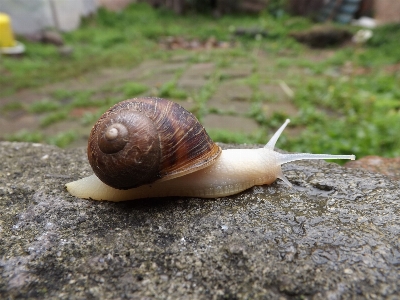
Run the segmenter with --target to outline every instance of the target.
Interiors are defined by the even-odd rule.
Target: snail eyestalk
[[[289,162],[301,160],[306,160],[308,159],[313,160],[318,159],[316,160],[325,159],[344,159],[355,160],[355,155],[341,155],[321,154],[300,153],[287,154],[277,153],[278,163],[281,165]]]
[[[287,125],[290,121],[290,119],[286,119],[285,123],[279,128],[271,138],[267,144],[263,147],[272,150],[274,150],[275,145],[280,136],[286,127]]]
[[[276,160],[279,165],[294,161],[311,159],[344,159],[355,160],[355,155],[342,155],[322,154],[300,153],[283,154],[283,153],[274,152],[275,154]],[[289,119],[286,119],[285,123],[278,129],[269,141],[264,147],[265,148],[273,151],[276,143],[285,128],[290,121]],[[291,184],[283,174],[282,172],[277,176],[290,186],[292,186]]]

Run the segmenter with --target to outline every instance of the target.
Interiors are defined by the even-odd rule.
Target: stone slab
[[[210,102],[216,103],[217,102],[230,102],[231,100],[236,101],[250,101],[253,93],[252,89],[248,86],[244,84],[239,83],[233,80],[229,80],[221,83],[212,97],[211,96]]]
[[[273,102],[263,103],[262,106],[263,113],[268,117],[272,116],[275,113],[279,113],[283,114],[289,118],[297,115],[298,111],[297,107],[292,103],[288,101],[281,101],[277,102]]]
[[[357,169],[344,168],[332,163],[309,161],[285,164],[282,170],[294,186],[289,187],[279,180],[269,186],[255,187],[237,195],[209,200],[194,198],[172,198],[140,200],[122,203],[99,202],[79,199],[70,196],[64,188],[64,183],[92,174],[83,148],[65,150],[39,144],[0,142],[0,282],[0,299],[30,298],[34,299],[317,299],[397,299],[400,292],[399,282],[400,266],[400,183],[385,176]],[[227,149],[233,145],[221,145]]]
[[[221,70],[221,76],[228,79],[237,79],[244,78],[250,76],[253,72],[254,67],[252,63],[241,63],[239,64],[232,64],[234,65],[228,67]]]
[[[268,101],[281,101],[288,100],[289,97],[287,96],[281,87],[277,84],[270,84],[268,85],[261,85],[258,87],[260,93],[263,98],[264,99]]]
[[[213,114],[208,114],[202,119],[202,123],[206,130],[213,129],[221,129],[228,130],[234,132],[244,133],[251,134],[255,132],[259,127],[258,123],[252,119],[240,116],[221,115]]]
[[[198,91],[205,85],[206,85],[216,66],[212,63],[197,63],[199,64],[194,64],[187,68],[178,81],[177,85],[178,87],[190,92],[194,92]]]

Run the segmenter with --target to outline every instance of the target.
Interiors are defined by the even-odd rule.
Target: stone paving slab
[[[208,114],[202,119],[202,123],[206,130],[211,129],[222,129],[230,131],[237,133],[251,134],[255,132],[260,127],[257,122],[252,119],[240,116],[220,115],[212,114]]]
[[[190,94],[198,92],[202,88],[206,85],[208,81],[206,78],[202,77],[195,77],[197,78],[189,77],[181,77],[177,83],[177,87],[186,91]]]
[[[178,81],[177,86],[189,92],[190,93],[199,91],[202,87],[206,85],[209,79],[215,70],[215,65],[212,63],[196,63],[198,64],[193,64],[186,69]]]
[[[247,85],[238,82],[233,80],[224,81],[220,84],[210,100],[212,102],[228,103],[231,101],[250,101],[253,93],[252,89]]]
[[[298,111],[295,105],[292,103],[288,101],[281,101],[277,102],[273,102],[263,103],[262,106],[262,110],[264,114],[266,117],[270,117],[275,113],[281,113],[287,116],[288,118],[293,117],[297,115]]]
[[[221,75],[223,78],[232,79],[237,79],[244,78],[249,76],[253,73],[254,67],[252,63],[251,63],[245,62],[247,63],[237,63],[232,66],[230,66],[226,68],[221,69]]]
[[[153,74],[141,79],[138,79],[137,82],[141,83],[154,89],[159,89],[162,85],[175,79],[175,75],[172,73],[155,73],[157,74]]]
[[[211,109],[215,108],[216,109],[225,113],[232,113],[238,115],[246,115],[250,110],[252,103],[247,101],[230,100],[230,101],[224,98],[225,99],[218,99],[218,98],[214,96],[207,102],[207,106]]]
[[[258,86],[259,93],[260,93],[263,98],[264,99],[269,102],[278,101],[278,103],[279,103],[285,100],[288,102],[289,98],[278,84],[263,84]]]
[[[236,130],[251,133],[260,126],[254,121],[246,117],[252,106],[253,89],[242,80],[263,67],[258,65],[256,70],[253,63],[246,59],[241,59],[230,63],[228,67],[218,67],[212,62],[206,62],[192,63],[187,56],[172,57],[170,61],[154,60],[145,61],[136,67],[129,69],[106,69],[77,78],[35,90],[23,91],[9,97],[0,99],[1,104],[17,101],[21,101],[28,104],[44,99],[52,99],[52,93],[58,90],[76,91],[89,90],[95,91],[94,97],[120,97],[121,101],[126,99],[122,92],[114,92],[115,88],[129,82],[135,82],[143,84],[150,88],[141,96],[158,96],[160,89],[164,84],[176,81],[177,87],[187,92],[189,98],[177,101],[190,111],[205,105],[205,111],[217,111],[221,114],[220,118],[214,115],[202,115],[208,128],[219,128]],[[60,122],[45,129],[40,127],[40,116],[26,113],[13,118],[14,126],[6,126],[11,122],[11,117],[4,114],[0,115],[0,122],[6,133],[14,133],[21,129],[37,130],[46,133],[51,132],[55,134],[69,129],[68,120]],[[270,116],[273,111],[283,110],[290,115],[294,115],[295,109],[279,87],[273,84],[263,84],[256,88],[269,102],[263,106],[264,113]],[[214,74],[220,74],[222,81],[210,83],[216,84],[215,89],[205,103],[196,103],[196,94],[207,85]],[[79,136],[73,146],[82,145],[87,135]],[[281,100],[285,99],[285,103],[274,104],[268,100]],[[71,114],[70,118],[74,124],[78,124],[76,117]],[[110,91],[101,92],[104,87],[110,87]],[[0,132],[0,138],[5,135]],[[88,107],[89,112],[94,108]],[[235,117],[229,115],[234,113]]]

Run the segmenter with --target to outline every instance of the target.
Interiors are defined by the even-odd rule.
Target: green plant
[[[270,0],[268,3],[268,10],[270,14],[277,18],[283,17],[285,13],[287,2],[287,0]]]
[[[148,87],[147,86],[140,83],[134,82],[128,82],[123,85],[124,96],[127,98],[131,98],[139,95],[147,91],[148,89]]]
[[[4,137],[9,141],[24,142],[28,142],[37,143],[42,142],[44,137],[43,133],[36,131],[31,132],[27,130],[21,130],[17,132],[12,134],[8,134]]]
[[[2,106],[1,109],[2,112],[6,112],[20,110],[24,109],[24,107],[22,103],[20,102],[11,102]]]
[[[158,92],[158,96],[161,97],[175,99],[183,99],[187,98],[187,92],[182,89],[180,89],[177,85],[175,81],[171,81],[167,82],[161,86]]]
[[[50,144],[58,146],[63,148],[69,145],[74,141],[77,139],[77,135],[75,131],[71,130],[64,132],[62,132],[54,136],[49,136],[51,137],[46,138],[46,142]]]
[[[70,106],[73,107],[82,107],[80,108],[89,107],[96,107],[104,105],[105,101],[104,99],[100,98],[101,99],[93,97],[94,93],[92,90],[85,90],[81,91],[77,91],[71,94]]]
[[[61,121],[66,119],[68,115],[69,114],[65,111],[56,111],[58,112],[53,112],[48,114],[45,116],[40,120],[40,124],[42,127],[46,127],[53,124]]]
[[[59,109],[60,108],[60,104],[58,102],[52,101],[48,99],[44,99],[33,103],[28,107],[28,111],[32,113],[40,113],[51,112]]]
[[[105,111],[100,110],[99,111],[94,113],[92,112],[87,112],[82,116],[81,120],[81,124],[85,126],[89,125],[93,125],[100,117],[104,112]]]
[[[57,89],[51,93],[52,98],[53,98],[60,101],[65,102],[70,102],[73,97],[75,92],[71,90],[61,89]]]

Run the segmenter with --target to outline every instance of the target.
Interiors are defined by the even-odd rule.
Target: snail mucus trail
[[[274,151],[275,144],[289,122],[287,119],[263,148],[255,149],[235,149],[223,150],[211,140],[204,128],[192,114],[176,103],[165,99],[145,97],[122,101],[111,108],[99,119],[92,129],[88,145],[88,158],[95,174],[67,184],[67,190],[75,197],[97,200],[120,201],[154,197],[181,196],[207,198],[214,198],[232,195],[257,185],[272,184],[278,177],[291,187],[291,184],[282,173],[281,165],[292,161],[308,159],[355,159],[354,155],[311,154],[306,153],[283,154]]]

